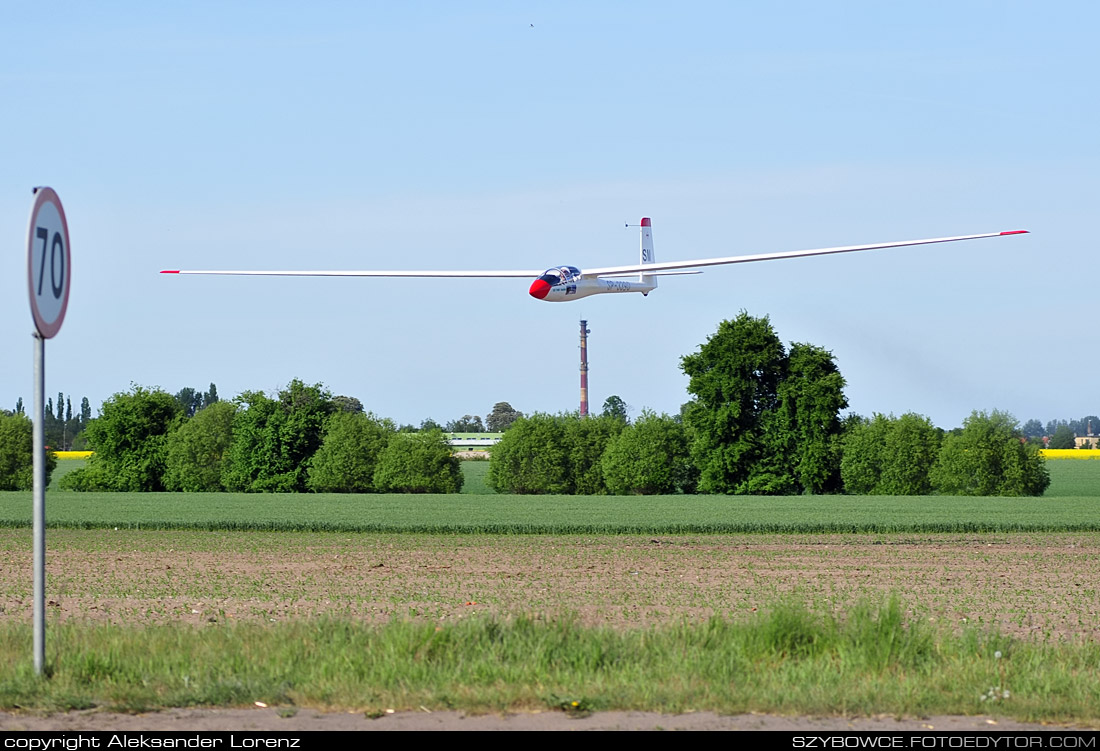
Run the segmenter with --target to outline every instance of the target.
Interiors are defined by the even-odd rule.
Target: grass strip
[[[573,712],[607,710],[752,712],[857,715],[1000,714],[1026,721],[1096,723],[1100,718],[1100,645],[1093,643],[1028,643],[972,628],[956,631],[936,629],[891,598],[878,603],[860,602],[843,615],[782,600],[741,622],[722,619],[633,630],[581,627],[572,618],[475,618],[452,624],[396,621],[380,627],[333,619],[272,624],[143,627],[64,623],[50,627],[50,677],[33,676],[29,626],[0,623],[0,708],[42,711],[97,708],[137,712],[169,707],[269,704],[378,713],[426,708],[484,712],[560,708]]]

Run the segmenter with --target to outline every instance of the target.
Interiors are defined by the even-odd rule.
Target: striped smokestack
[[[587,320],[580,320],[580,415],[583,419],[588,416],[588,372],[587,349],[587,334],[591,332],[587,328]]]

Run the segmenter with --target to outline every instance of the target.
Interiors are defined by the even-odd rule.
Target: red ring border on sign
[[[36,189],[36,198],[30,217],[28,235],[28,290],[30,297],[32,314],[37,331],[45,339],[51,338],[58,333],[65,317],[71,286],[71,252],[67,219],[61,202],[56,192],[50,187],[41,187]],[[66,285],[60,311],[55,321],[50,325],[43,320],[38,310],[34,291],[33,249],[34,230],[40,210],[45,203],[53,203],[60,217],[64,235],[65,251]]]

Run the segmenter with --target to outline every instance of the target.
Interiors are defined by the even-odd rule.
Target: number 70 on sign
[[[69,296],[71,269],[71,256],[67,222],[61,202],[55,191],[49,187],[36,188],[28,231],[28,279],[31,308],[37,331],[44,338],[51,338],[59,331],[65,315]]]

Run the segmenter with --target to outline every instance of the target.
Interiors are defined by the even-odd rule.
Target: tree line
[[[682,358],[681,367],[688,376],[691,399],[676,417],[645,412],[635,424],[609,417],[581,420],[569,415],[537,415],[517,421],[493,450],[488,482],[499,492],[620,494],[687,493],[784,495],[837,493],[907,495],[940,494],[985,495],[1041,495],[1051,482],[1037,445],[1026,441],[1015,419],[1003,412],[973,412],[960,429],[946,433],[918,414],[840,417],[845,406],[844,381],[830,352],[815,345],[798,342],[786,348],[766,318],[754,318],[743,312],[736,320],[725,321],[698,351]]]
[[[843,378],[829,350],[806,342],[784,345],[767,319],[742,314],[722,323],[698,350],[680,359],[691,398],[674,417],[645,410],[632,424],[620,397],[608,398],[601,416],[582,419],[576,413],[523,415],[506,402],[497,403],[485,422],[505,433],[492,450],[488,482],[501,493],[629,494],[686,493],[782,495],[796,493],[1041,495],[1050,481],[1036,442],[1027,440],[1014,417],[1002,412],[975,412],[957,429],[946,433],[918,414],[840,417],[847,405]],[[248,391],[229,401],[220,401],[213,383],[206,393],[187,388],[174,395],[137,386],[110,398],[82,430],[95,453],[86,466],[61,478],[62,487],[75,490],[293,492],[458,492],[463,476],[439,425],[426,419],[419,430],[365,412],[358,398],[331,395],[321,384],[308,385],[296,380],[274,396]],[[18,442],[30,456],[29,419],[12,414],[18,424],[0,423],[0,477],[25,476],[5,443]],[[447,427],[485,427],[479,417],[465,416]]]
[[[107,400],[88,429],[88,444],[95,452],[84,467],[68,474],[60,480],[60,488],[81,491],[292,492],[457,492],[462,486],[461,468],[441,430],[400,433],[392,421],[363,413],[357,399],[334,396],[320,384],[308,385],[296,379],[273,397],[258,391],[246,391],[231,401],[211,400],[189,416],[186,402],[160,390],[136,386]]]

